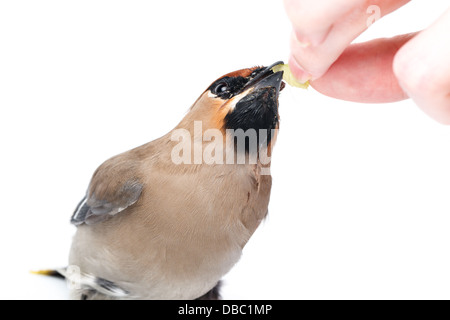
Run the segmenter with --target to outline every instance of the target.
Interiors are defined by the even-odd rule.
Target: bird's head
[[[282,80],[283,76],[283,71],[274,73],[271,68],[284,62],[278,62],[268,67],[256,67],[239,70],[227,74],[214,81],[198,99],[194,104],[189,113],[184,120],[184,127],[186,127],[194,121],[201,121],[203,125],[203,131],[210,129],[220,129],[225,135],[228,129],[235,130],[242,129],[244,132],[251,129],[257,132],[261,129],[268,130],[269,134],[267,141],[268,144],[272,138],[270,131],[278,128],[279,119],[278,108],[278,102],[279,94],[285,85]]]

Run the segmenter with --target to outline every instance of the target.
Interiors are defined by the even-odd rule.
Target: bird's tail
[[[65,273],[66,275],[65,268],[63,269],[50,269],[46,270],[30,271],[31,274],[45,276],[53,277],[57,278],[64,279],[66,278]]]
[[[101,294],[107,297],[122,298],[129,296],[129,292],[119,287],[111,281],[80,272],[79,268],[74,266],[70,266],[66,268],[45,270],[31,271],[32,274],[59,278],[68,281],[69,288],[77,290],[85,291],[92,295],[92,292]],[[81,294],[81,299],[87,299],[87,294]]]

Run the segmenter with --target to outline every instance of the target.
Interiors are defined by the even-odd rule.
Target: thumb
[[[417,34],[412,33],[391,38],[378,39],[367,42],[350,45],[322,77],[316,80],[311,82],[312,87],[321,93],[331,97],[343,100],[368,103],[381,103],[398,101],[408,98],[402,89],[399,84],[393,70],[393,60],[398,50],[407,42]]]

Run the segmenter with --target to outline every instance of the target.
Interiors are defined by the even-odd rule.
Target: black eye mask
[[[234,77],[224,77],[214,82],[208,89],[211,93],[224,100],[227,100],[240,93],[247,83],[258,75],[262,71],[266,68],[259,68],[254,70],[250,76],[246,78],[240,76]]]
[[[217,96],[222,99],[226,100],[231,98],[237,94],[245,85],[248,81],[246,78],[238,76],[240,77],[225,77],[218,80],[211,85],[209,89],[211,93]]]

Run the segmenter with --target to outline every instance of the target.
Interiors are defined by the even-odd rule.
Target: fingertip
[[[312,79],[312,75],[303,69],[297,61],[293,55],[289,58],[289,66],[291,71],[294,76],[299,82],[304,83]]]
[[[290,63],[294,72],[294,76],[300,81],[307,81],[311,79],[316,79],[323,75],[326,71],[328,69],[329,65],[322,66],[322,62],[319,55],[316,53],[319,47],[315,47],[311,45],[299,42],[295,33],[293,30],[291,37],[291,52]]]

